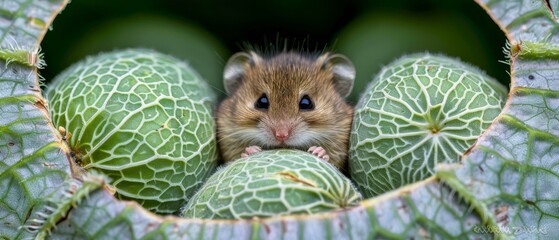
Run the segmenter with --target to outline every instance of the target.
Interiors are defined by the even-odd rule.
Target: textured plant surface
[[[521,239],[552,239],[559,235],[557,206],[559,202],[557,167],[559,151],[559,82],[558,77],[559,54],[556,14],[559,10],[559,1],[517,0],[479,1],[504,31],[510,43],[511,90],[503,111],[485,133],[465,155],[460,164],[439,166],[435,176],[378,197],[364,200],[357,206],[344,211],[249,220],[222,221],[214,220],[180,219],[173,217],[159,217],[144,210],[136,203],[119,201],[106,190],[93,183],[70,180],[69,151],[61,141],[44,107],[46,103],[39,92],[37,74],[38,44],[55,14],[65,5],[65,1],[47,1],[17,0],[0,3],[2,22],[0,29],[0,238],[9,239],[30,237],[45,232],[52,239],[253,239],[261,238],[338,239],[400,238],[413,237],[450,239],[455,238],[487,239],[513,237]],[[61,191],[77,193],[69,198],[57,198]],[[44,206],[56,206],[56,216],[49,215]],[[46,224],[45,218],[54,220],[56,227]],[[75,191],[64,190],[69,184]]]
[[[349,179],[339,172],[333,166],[310,154],[294,150],[275,150],[261,152],[231,163],[216,174],[212,175],[186,206],[183,212],[183,217],[222,219],[234,219],[258,217],[267,217],[291,214],[308,214],[327,211],[356,205],[361,199],[361,195],[353,186]]]
[[[191,197],[207,176],[214,171],[217,164],[217,154],[212,113],[213,102],[211,89],[197,74],[184,63],[172,57],[143,49],[133,49],[103,54],[89,58],[72,66],[54,79],[47,92],[51,115],[54,126],[63,126],[72,136],[68,140],[74,158],[85,170],[96,169],[109,176],[119,198],[134,199],[144,207],[158,213],[175,213]]]
[[[48,114],[45,108],[46,102],[41,95],[37,70],[40,57],[38,53],[39,43],[53,18],[53,12],[59,12],[65,1],[1,1],[0,6],[0,128],[0,239],[13,239],[27,218],[31,208],[56,189],[70,174],[66,154],[63,150],[63,145],[55,134],[55,130],[49,122]]]
[[[397,188],[426,178],[434,174],[436,164],[458,162],[463,152],[471,146],[501,111],[506,99],[507,92],[504,86],[475,68],[448,57],[425,54],[417,54],[404,57],[384,67],[366,90],[355,109],[350,145],[350,170],[351,176],[365,197],[372,197]]]

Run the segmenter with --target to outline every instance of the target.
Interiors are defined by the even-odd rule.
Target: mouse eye
[[[269,107],[269,102],[267,97],[266,94],[264,94],[256,101],[255,105],[255,109],[256,108],[260,110],[267,110]]]
[[[301,99],[299,103],[299,109],[302,110],[314,110],[314,104],[308,95],[304,95]]]

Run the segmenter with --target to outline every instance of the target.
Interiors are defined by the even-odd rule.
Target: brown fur
[[[333,81],[332,65],[325,62],[329,54],[314,58],[300,55],[299,53],[288,52],[279,54],[270,58],[263,58],[251,52],[253,58],[244,65],[245,72],[238,87],[220,104],[217,113],[218,140],[223,159],[227,162],[239,158],[247,146],[256,145],[266,149],[287,147],[299,149],[305,151],[311,146],[322,146],[330,157],[330,162],[343,171],[346,167],[349,135],[351,125],[353,109],[336,90]],[[295,129],[308,127],[309,132],[322,138],[290,146],[268,144],[248,136],[234,134],[247,129],[258,129],[259,123],[268,126],[275,126],[280,122],[285,123]],[[306,94],[311,98],[315,105],[315,109],[308,111],[299,111],[299,102],[301,97]],[[264,92],[267,96],[271,105],[266,112],[255,108],[255,103]]]

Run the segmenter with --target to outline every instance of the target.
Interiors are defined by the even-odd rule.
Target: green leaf
[[[559,89],[559,55],[557,43],[559,36],[556,30],[559,26],[554,15],[549,6],[556,9],[559,1],[534,1],[503,1],[486,1],[481,4],[506,32],[510,44],[511,88],[507,105],[501,114],[483,137],[479,139],[476,147],[465,156],[463,167],[450,171],[446,170],[440,171],[439,175],[443,181],[452,182],[458,193],[474,205],[479,212],[488,211],[493,223],[498,225],[501,231],[511,236],[524,239],[542,239],[559,235],[559,216],[559,191],[557,187],[559,180]]]
[[[88,239],[212,239],[338,239],[351,238],[356,239],[387,238],[400,239],[420,236],[424,238],[461,239],[469,238],[490,239],[492,235],[475,233],[474,228],[481,225],[481,219],[463,202],[454,194],[453,190],[442,185],[432,177],[425,181],[378,198],[366,200],[359,206],[346,211],[309,215],[295,215],[284,217],[276,217],[250,221],[183,219],[172,217],[160,218],[138,208],[136,203],[119,202],[106,191],[96,191],[80,202],[79,207],[73,209],[64,221],[60,222],[50,235],[51,239],[67,239],[71,238]]]
[[[54,133],[55,131],[50,124],[46,108],[46,102],[40,94],[39,81],[37,70],[41,62],[38,51],[40,41],[47,30],[54,17],[67,2],[63,0],[45,1],[20,1],[1,2],[0,7],[0,64],[0,239],[6,238],[10,239],[14,238],[26,219],[32,207],[55,189],[70,175],[67,158],[60,140]]]

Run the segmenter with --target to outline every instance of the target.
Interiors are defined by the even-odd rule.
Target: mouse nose
[[[281,127],[277,129],[275,129],[275,137],[278,141],[282,142],[286,141],[289,137],[289,132],[287,128],[285,127]]]

